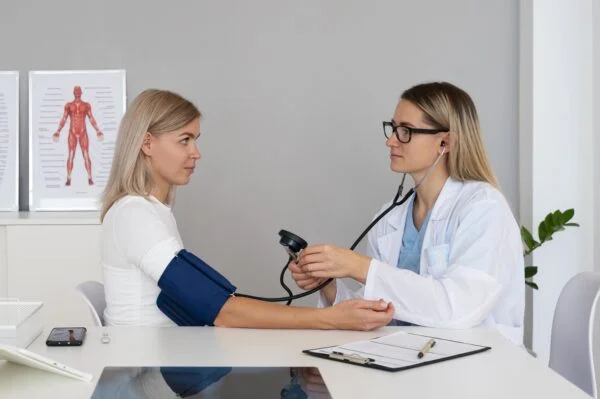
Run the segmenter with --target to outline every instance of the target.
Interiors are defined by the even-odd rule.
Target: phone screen
[[[87,330],[83,327],[66,327],[64,328],[53,328],[47,340],[47,345],[81,345],[84,339]]]

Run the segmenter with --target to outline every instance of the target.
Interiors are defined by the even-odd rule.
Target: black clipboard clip
[[[355,354],[345,354],[341,352],[333,351],[328,355],[330,358],[339,360],[346,361],[353,363],[365,365],[366,364],[374,363],[375,361],[374,359],[365,357]]]

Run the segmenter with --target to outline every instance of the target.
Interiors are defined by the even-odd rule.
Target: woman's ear
[[[153,137],[151,133],[147,132],[144,135],[144,136],[141,148],[142,152],[147,156],[151,156],[152,154],[152,145]]]
[[[450,138],[449,134],[445,134],[440,143],[440,153],[443,149],[444,152],[449,152],[451,146],[450,145]]]

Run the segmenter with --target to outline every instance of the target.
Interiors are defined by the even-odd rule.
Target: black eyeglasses
[[[403,143],[407,143],[410,142],[413,133],[422,134],[435,134],[449,131],[449,129],[432,129],[414,128],[407,126],[402,125],[396,126],[390,121],[383,121],[383,129],[386,139],[390,138],[392,134],[395,134],[398,140]]]

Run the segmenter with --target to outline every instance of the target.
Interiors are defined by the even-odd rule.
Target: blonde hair
[[[480,125],[475,105],[470,96],[463,90],[447,82],[431,82],[417,85],[407,90],[402,94],[401,99],[409,101],[420,108],[424,114],[424,122],[429,124],[436,128],[449,129],[450,133],[451,150],[448,154],[447,163],[448,171],[451,178],[461,181],[469,180],[484,181],[498,188],[497,180],[492,170],[482,141]]]
[[[196,119],[202,116],[198,108],[189,101],[177,94],[169,91],[153,89],[148,89],[137,96],[131,104],[121,121],[115,147],[110,175],[102,197],[101,221],[115,202],[127,195],[138,195],[147,197],[154,187],[154,183],[149,166],[141,149],[146,131],[155,136],[182,128]]]

